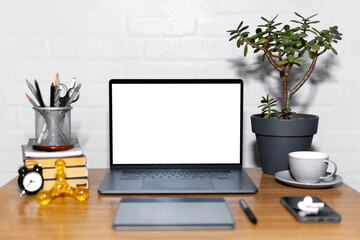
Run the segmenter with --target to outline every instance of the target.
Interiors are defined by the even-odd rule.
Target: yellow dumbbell
[[[51,189],[49,190],[44,190],[38,193],[37,196],[37,201],[42,205],[48,205],[53,199],[57,197],[68,196],[72,196],[78,200],[79,201],[85,201],[89,196],[89,190],[86,188],[81,186],[75,187],[71,187],[67,182],[65,178],[65,172],[64,174],[65,166],[65,161],[63,159],[60,159],[56,160],[55,165],[57,172],[57,177],[55,183]]]

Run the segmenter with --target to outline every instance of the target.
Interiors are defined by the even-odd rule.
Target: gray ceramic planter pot
[[[292,120],[269,119],[265,119],[260,116],[260,114],[256,114],[251,116],[252,131],[256,134],[256,139],[263,171],[264,173],[274,175],[276,172],[289,169],[288,160],[288,153],[295,151],[306,151],[310,150],[313,137],[313,135],[317,133],[319,117],[315,115],[303,114],[296,114],[294,115],[296,119]]]

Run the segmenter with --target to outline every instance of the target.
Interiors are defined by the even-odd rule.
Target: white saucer
[[[291,175],[289,170],[282,170],[284,171],[277,172],[275,175],[276,179],[280,180],[279,181],[288,185],[305,188],[325,188],[333,186],[342,182],[343,180],[344,179],[340,176],[335,174],[332,178],[330,178],[326,181],[324,180],[318,183],[304,183],[296,181]]]

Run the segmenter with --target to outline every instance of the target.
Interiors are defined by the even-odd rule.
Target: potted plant
[[[313,135],[317,132],[318,116],[306,114],[296,114],[291,111],[291,101],[294,94],[306,83],[314,69],[319,57],[329,50],[336,55],[338,54],[333,45],[342,39],[337,26],[333,26],[328,29],[318,30],[312,26],[320,21],[312,20],[317,14],[311,16],[306,18],[295,12],[298,19],[289,21],[297,25],[294,28],[287,24],[276,22],[277,15],[271,21],[263,17],[260,18],[265,22],[256,29],[255,34],[251,34],[247,30],[249,26],[244,26],[242,21],[235,30],[229,30],[230,36],[229,41],[236,40],[236,44],[238,48],[243,47],[245,57],[247,55],[249,47],[253,48],[255,53],[263,53],[263,60],[267,59],[269,62],[279,73],[282,89],[282,106],[280,111],[274,109],[276,104],[276,100],[268,96],[262,98],[261,102],[262,114],[251,115],[252,130],[256,135],[260,158],[264,173],[270,174],[274,174],[278,171],[288,169],[288,153],[292,151],[306,150],[310,150]],[[306,60],[310,60],[310,64],[305,74],[292,85],[289,84],[289,75],[296,67],[303,67]]]

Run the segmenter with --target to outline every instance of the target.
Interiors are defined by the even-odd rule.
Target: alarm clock
[[[25,166],[20,168],[18,171],[19,175],[18,181],[18,185],[21,191],[21,193],[20,197],[21,197],[25,194],[35,194],[41,190],[43,186],[44,182],[44,180],[42,174],[42,167],[38,165],[36,165],[32,168],[26,168]]]

